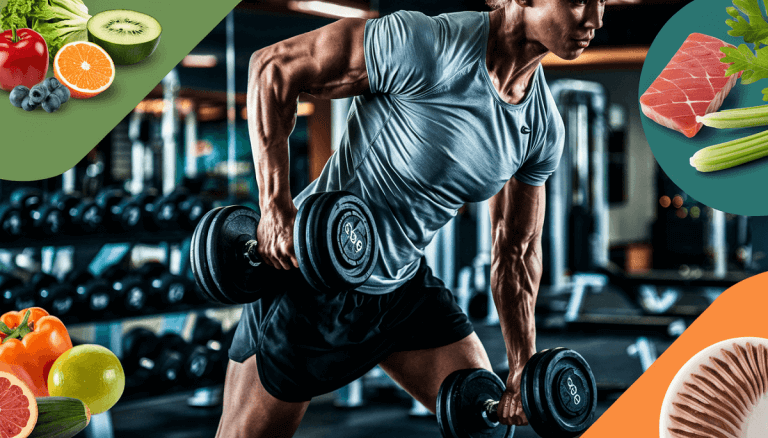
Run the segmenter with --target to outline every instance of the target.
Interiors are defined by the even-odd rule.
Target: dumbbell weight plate
[[[309,216],[312,209],[323,193],[315,193],[306,198],[303,204],[299,207],[294,224],[294,250],[300,270],[308,283],[314,288],[318,290],[328,289],[324,283],[313,263],[318,263],[317,256],[311,257],[309,249],[314,233],[308,230]]]
[[[207,267],[207,273],[215,286],[208,290],[219,302],[228,303],[246,303],[255,301],[261,298],[261,292],[280,273],[264,263],[257,266],[251,266],[244,258],[244,245],[247,241],[255,239],[260,216],[257,212],[249,208],[240,206],[229,206],[221,209],[213,216],[206,235],[199,237],[204,238],[204,247],[202,239],[198,241],[200,253],[205,259]]]
[[[34,229],[41,230],[44,235],[49,236],[53,236],[57,235],[63,231],[65,221],[64,216],[64,212],[55,206],[51,205],[45,205],[32,212],[33,225]]]
[[[482,415],[484,402],[488,400],[500,400],[505,388],[505,384],[496,374],[484,369],[467,369],[455,371],[447,377],[441,385],[438,393],[436,411],[439,427],[444,438],[504,438],[513,437],[515,427],[485,421]]]
[[[194,231],[191,239],[190,250],[190,263],[197,286],[198,293],[205,302],[222,302],[211,292],[215,286],[209,270],[205,253],[207,235],[210,224],[215,214],[223,208],[219,206],[205,214]]]
[[[525,412],[531,420],[530,424],[539,435],[566,438],[577,436],[585,431],[592,423],[597,403],[597,387],[591,368],[581,355],[572,350],[564,348],[557,348],[544,352],[540,352],[541,356],[529,372],[532,385],[528,400],[531,413]],[[525,369],[522,376],[526,377]]]
[[[0,234],[1,232],[0,238],[8,238],[13,239],[21,236],[23,232],[22,225],[22,215],[21,210],[9,204],[0,205]]]

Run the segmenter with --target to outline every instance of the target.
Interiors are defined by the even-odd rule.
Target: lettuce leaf
[[[7,4],[0,10],[0,27],[7,29],[31,28],[42,35],[48,45],[49,55],[53,58],[57,52],[64,44],[74,41],[83,41],[87,39],[86,25],[90,17],[87,6],[80,0],[7,0]]]

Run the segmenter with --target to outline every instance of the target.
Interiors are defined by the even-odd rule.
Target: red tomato
[[[48,49],[44,38],[38,33],[30,29],[17,29],[15,41],[12,29],[0,34],[0,88],[10,92],[17,84],[31,87],[43,81],[48,71],[49,61]]]

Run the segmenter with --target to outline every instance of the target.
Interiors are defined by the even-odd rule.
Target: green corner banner
[[[72,168],[110,132],[122,119],[126,117],[147,94],[238,4],[239,0],[198,1],[192,0],[84,0],[90,15],[113,9],[130,9],[152,16],[162,25],[162,35],[158,46],[153,54],[141,62],[131,65],[116,65],[115,79],[109,89],[90,99],[70,99],[55,113],[48,113],[41,108],[28,112],[11,105],[8,91],[0,90],[0,180],[29,181],[55,177]],[[52,61],[47,76],[53,76]],[[8,1],[0,0],[0,7]]]

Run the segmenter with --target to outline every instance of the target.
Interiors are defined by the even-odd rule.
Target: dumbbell
[[[76,309],[74,292],[71,287],[61,283],[55,276],[42,272],[34,274],[30,282],[30,286],[34,292],[36,305],[45,309],[52,315],[59,317],[68,315]]]
[[[112,308],[117,312],[125,314],[134,314],[142,312],[145,309],[148,295],[146,283],[143,278],[138,272],[128,270],[119,265],[112,265],[105,270],[101,276],[111,287],[115,306]]]
[[[21,215],[23,234],[37,237],[44,236],[54,236],[63,231],[64,219],[64,212],[56,205],[44,202],[43,193],[40,189],[34,188],[20,188],[11,193],[10,203],[21,211]]]
[[[112,300],[112,291],[110,286],[105,280],[96,277],[86,269],[72,271],[65,276],[64,283],[69,284],[75,291],[74,297],[76,309],[72,312],[82,316],[90,315],[94,313],[102,312],[108,308]]]
[[[80,194],[76,192],[70,193],[59,191],[51,197],[50,204],[55,206],[64,212],[64,219],[65,227],[71,232],[87,234],[97,231],[103,222],[103,212],[93,199],[83,199]]]
[[[175,333],[166,333],[160,337],[160,344],[169,349],[178,352],[182,358],[182,376],[186,382],[194,384],[199,382],[208,377],[214,369],[216,362],[214,356],[209,349],[201,345],[186,342],[181,336]]]
[[[298,210],[293,229],[294,247],[300,270],[307,282],[316,289],[322,291],[353,289],[366,281],[373,271],[378,255],[378,235],[371,212],[362,200],[348,192],[327,192],[310,195]],[[256,233],[260,217],[254,210],[241,206],[230,206],[211,210],[203,217],[193,233],[190,250],[190,260],[193,273],[200,289],[209,301],[231,304],[241,304],[259,300],[263,292],[286,275],[261,262],[257,252]]]
[[[193,231],[207,210],[207,203],[199,197],[188,193],[179,204],[179,224],[183,229]]]
[[[224,376],[219,374],[221,369],[220,362],[226,358],[226,352],[224,349],[224,343],[225,337],[222,324],[218,320],[199,314],[196,319],[194,327],[192,331],[190,342],[204,346],[208,351],[212,360],[215,365],[212,375],[213,379],[218,379]]]
[[[7,309],[22,309],[36,306],[34,290],[30,287],[20,278],[8,273],[4,273],[0,275],[0,303],[3,303],[2,308]]]
[[[104,222],[107,229],[114,232],[129,231],[135,231],[141,227],[142,213],[142,206],[136,197],[130,197],[126,192],[121,189],[115,188],[108,188],[103,190],[96,196],[95,201],[104,213]]]
[[[177,275],[171,274],[167,267],[158,262],[147,262],[137,270],[137,275],[143,278],[147,286],[148,302],[156,307],[161,309],[178,305],[183,301],[186,295],[187,287],[187,282],[181,277]]]
[[[9,203],[5,203],[0,206],[0,240],[5,241],[11,241],[21,237],[23,233],[22,222],[22,211]]]
[[[160,339],[151,331],[142,327],[137,327],[126,333],[122,340],[122,363],[127,376],[128,386],[134,387],[147,384],[153,385],[155,389],[164,389],[172,386],[178,382],[182,369],[183,363],[181,354],[161,344]]]
[[[560,347],[541,351],[530,358],[523,370],[520,389],[523,409],[533,430],[542,437],[563,438],[574,437],[584,432],[593,422],[597,404],[597,388],[595,379],[590,367],[581,355],[572,350]],[[440,430],[444,438],[505,438],[514,435],[514,426],[499,425],[497,412],[498,402],[505,390],[505,384],[496,374],[484,369],[470,369],[455,371],[443,381],[438,393],[436,412]]]

